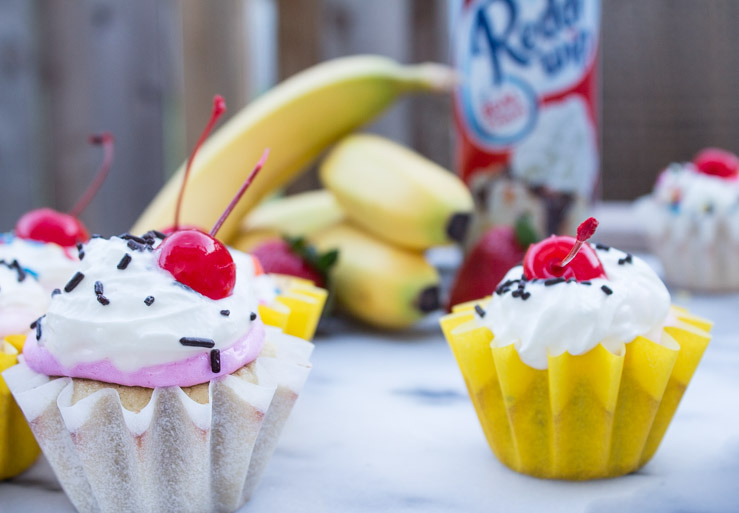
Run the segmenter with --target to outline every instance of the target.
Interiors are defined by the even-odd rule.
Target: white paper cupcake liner
[[[24,363],[11,367],[3,376],[29,422],[32,430],[70,500],[80,512],[233,512],[248,500],[277,444],[280,433],[310,370],[308,359],[313,346],[308,342],[269,328],[265,347],[257,360],[233,374],[209,383],[205,400],[205,387],[195,390],[172,387],[156,389],[137,412],[123,407],[120,390],[126,395],[127,407],[135,409],[128,394],[134,389],[134,399],[141,398],[141,390],[67,378],[51,378],[35,373]]]

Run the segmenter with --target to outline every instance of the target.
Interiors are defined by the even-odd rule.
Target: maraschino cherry
[[[576,239],[568,236],[551,236],[536,244],[530,246],[524,258],[524,274],[526,279],[573,278],[578,281],[585,281],[597,278],[606,278],[604,269],[596,253],[591,246],[584,243],[593,236],[598,225],[597,219],[591,217],[586,220],[578,227]]]
[[[716,148],[706,148],[698,153],[693,160],[693,163],[701,173],[727,179],[736,179],[739,175],[739,157],[728,151]]]
[[[100,168],[93,181],[75,206],[67,213],[59,212],[50,208],[42,208],[30,211],[22,216],[17,223],[15,229],[15,235],[20,238],[48,243],[55,243],[64,247],[71,247],[78,243],[88,240],[90,236],[88,231],[84,225],[78,218],[79,214],[87,207],[104,182],[110,170],[113,159],[113,136],[109,133],[91,136],[90,143],[103,146],[104,158]]]
[[[166,237],[159,247],[160,253],[158,259],[159,266],[171,273],[177,281],[214,300],[225,298],[232,293],[236,279],[236,267],[228,248],[215,238],[220,228],[263,166],[268,154],[266,149],[256,166],[208,235],[196,229],[186,229],[177,231]]]
[[[231,295],[236,282],[236,267],[228,248],[215,238],[222,225],[261,169],[268,154],[266,150],[229,205],[208,234],[198,228],[190,227],[181,228],[179,222],[180,208],[189,172],[196,153],[209,134],[218,118],[227,110],[223,97],[217,95],[214,99],[213,108],[210,120],[200,137],[188,161],[175,213],[175,224],[164,232],[169,234],[158,247],[158,263],[160,267],[170,272],[176,280],[205,296],[215,300],[221,299]]]

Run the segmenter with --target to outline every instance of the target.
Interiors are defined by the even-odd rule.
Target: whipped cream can
[[[455,120],[457,131],[456,168],[475,195],[479,212],[477,230],[498,224],[512,224],[521,214],[529,214],[541,233],[572,233],[585,215],[599,184],[598,79],[598,56],[601,0],[464,0],[455,22],[453,44],[453,60],[461,78],[455,96]]]

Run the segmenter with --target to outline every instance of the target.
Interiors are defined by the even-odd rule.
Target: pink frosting
[[[38,345],[34,335],[28,335],[22,354],[28,366],[36,372],[52,376],[64,376],[90,379],[127,386],[137,386],[151,388],[174,386],[185,387],[207,382],[220,376],[232,373],[256,359],[263,346],[265,335],[265,330],[261,320],[255,320],[247,334],[230,347],[220,351],[221,370],[216,373],[212,372],[210,350],[204,347],[202,352],[177,362],[145,367],[133,372],[125,372],[118,369],[108,360],[81,363],[71,368],[61,365],[47,349]]]

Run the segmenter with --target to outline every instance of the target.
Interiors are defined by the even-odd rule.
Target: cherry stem
[[[576,242],[567,256],[560,262],[559,267],[563,267],[571,262],[575,257],[584,243],[594,235],[598,225],[598,221],[594,218],[590,217],[580,224],[577,230]]]
[[[112,166],[114,154],[114,141],[111,133],[106,132],[90,136],[89,141],[91,144],[102,145],[104,153],[103,161],[95,177],[82,196],[69,212],[70,216],[77,217],[85,210],[97,193],[106,179]]]
[[[210,236],[215,238],[222,225],[228,217],[262,168],[269,154],[269,149],[265,149],[260,159],[257,163],[252,171],[226,209],[220,217],[210,232]]]
[[[213,101],[213,105],[210,119],[200,136],[193,150],[188,159],[175,211],[174,231],[179,230],[179,225],[181,206],[192,163],[198,151],[209,135],[218,119],[226,112],[226,104],[224,98],[219,95],[215,95]]]

